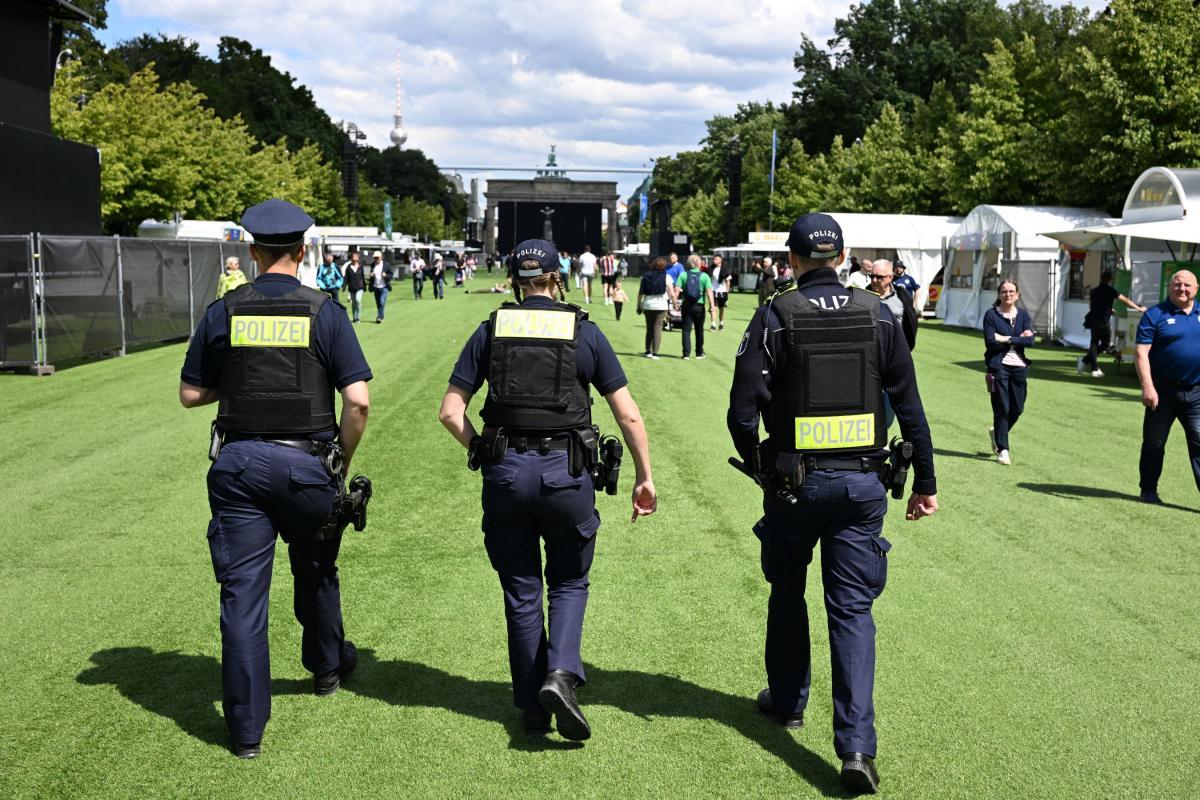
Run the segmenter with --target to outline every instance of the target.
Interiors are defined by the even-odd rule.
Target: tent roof
[[[1123,222],[1132,223],[1184,219],[1190,217],[1195,218],[1200,217],[1200,169],[1178,169],[1162,167],[1151,167],[1143,172],[1134,183],[1127,197],[1122,216]]]
[[[851,250],[864,249],[941,249],[943,239],[953,234],[963,220],[959,217],[920,215],[834,212],[829,214],[841,226],[846,246]],[[788,233],[784,231],[751,234],[751,242],[738,245],[734,248],[717,248],[761,252],[785,252]]]
[[[1109,218],[1099,210],[1053,206],[1020,206],[980,205],[971,210],[951,237],[949,243],[952,248],[963,250],[994,249],[1001,247],[1004,235],[1010,233],[1016,237],[1018,247],[1057,250],[1058,242],[1041,234],[1046,231],[1076,229],[1092,225],[1103,225]]]
[[[1185,243],[1200,244],[1200,218],[1193,220],[1177,219],[1135,223],[1124,223],[1119,220],[1112,220],[1111,224],[1085,227],[1072,230],[1049,233],[1045,235],[1074,247],[1086,249],[1103,250],[1119,249],[1120,245],[1114,246],[1112,237],[1127,237],[1158,242]]]

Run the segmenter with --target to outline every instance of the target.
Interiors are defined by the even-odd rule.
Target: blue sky
[[[537,166],[554,143],[562,167],[649,167],[652,158],[697,147],[707,118],[732,111],[744,100],[789,101],[795,75],[791,59],[804,32],[819,43],[830,37],[835,19],[847,12],[850,2],[803,0],[732,3],[720,0],[656,0],[639,4],[622,0],[443,0],[437,4],[415,0],[238,0],[108,0],[108,28],[99,35],[107,45],[148,32],[187,36],[213,56],[216,43],[224,34],[246,39],[272,56],[273,63],[310,88],[316,101],[335,120],[354,120],[377,148],[387,146],[396,100],[397,57],[402,81],[402,112],[410,146],[419,148],[441,165]],[[614,174],[579,176],[617,181],[624,197],[641,181],[639,176]],[[515,177],[512,173],[463,173],[464,177]],[[1074,3],[1102,10],[1101,0]]]

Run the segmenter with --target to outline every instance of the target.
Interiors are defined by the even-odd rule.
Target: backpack
[[[700,284],[701,284],[699,271],[688,271],[682,294],[684,301],[690,304],[699,301],[701,296]]]

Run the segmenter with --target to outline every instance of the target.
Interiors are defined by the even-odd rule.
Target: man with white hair
[[[240,268],[239,257],[231,256],[226,259],[223,274],[219,277],[216,298],[220,299],[227,293],[233,289],[248,282],[247,278]]]
[[[1143,502],[1159,504],[1158,482],[1162,469],[1166,442],[1173,422],[1178,420],[1185,430],[1188,451],[1194,478],[1200,489],[1200,307],[1196,306],[1197,278],[1191,271],[1181,270],[1171,277],[1167,299],[1146,311],[1137,327],[1135,363],[1142,390],[1142,402],[1145,407],[1140,464],[1140,497]]]
[[[758,290],[759,298],[758,306],[763,306],[768,298],[775,293],[775,280],[778,275],[772,258],[768,256],[762,259],[761,267],[756,267],[754,271],[759,272]]]

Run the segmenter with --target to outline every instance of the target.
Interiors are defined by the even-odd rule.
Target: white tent
[[[1014,277],[1020,286],[1023,303],[1033,317],[1039,332],[1050,335],[1056,327],[1058,271],[1060,243],[1041,234],[1045,231],[1105,224],[1107,217],[1098,210],[1045,206],[1007,206],[981,205],[973,209],[949,238],[942,294],[937,306],[937,316],[952,325],[981,329],[984,312],[992,305],[1001,274]]]
[[[1103,268],[1120,267],[1133,271],[1128,296],[1144,306],[1161,301],[1162,263],[1169,261],[1193,260],[1200,249],[1200,170],[1153,167],[1144,171],[1134,183],[1126,199],[1121,220],[1108,220],[1107,224],[1080,226],[1070,230],[1058,229],[1046,235],[1077,251],[1071,267],[1080,274],[1062,282],[1060,294],[1062,339],[1070,344],[1087,348],[1090,338],[1082,323],[1088,310],[1085,288],[1099,284],[1099,273]],[[1132,313],[1125,323],[1117,322],[1117,334],[1123,333],[1126,348],[1133,342],[1129,333],[1137,323],[1138,315]]]
[[[924,304],[929,284],[940,268],[943,243],[959,226],[962,218],[938,216],[833,212],[829,214],[841,227],[846,248],[847,262],[851,254],[863,259],[885,258],[903,261],[908,271],[921,287],[917,295],[918,305]],[[750,234],[748,243],[732,248],[718,248],[717,251],[728,257],[747,256],[751,254],[781,254],[787,251],[787,232],[757,232]]]

